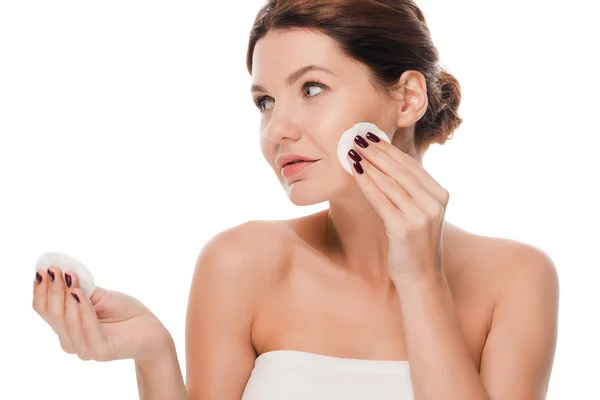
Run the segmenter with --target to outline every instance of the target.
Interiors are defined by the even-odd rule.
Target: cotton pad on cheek
[[[347,156],[349,150],[354,148],[354,139],[357,135],[361,135],[363,138],[369,132],[373,133],[383,140],[384,140],[391,144],[390,138],[374,124],[365,122],[361,122],[344,132],[339,140],[337,150],[338,158],[342,166],[348,173],[352,175],[351,165]]]
[[[71,257],[65,254],[54,252],[44,254],[37,260],[35,268],[36,272],[40,270],[47,270],[47,268],[53,265],[61,269],[63,274],[68,271],[72,271],[77,274],[79,281],[79,285],[84,292],[89,298],[95,290],[95,285],[93,277],[91,273],[83,264]]]

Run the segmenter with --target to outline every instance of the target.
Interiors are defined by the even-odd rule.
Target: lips
[[[310,161],[312,160],[295,160],[286,164],[281,168],[281,175],[288,180],[295,177],[299,175],[307,168],[319,160]]]
[[[290,165],[296,164],[302,162],[309,162],[312,160],[308,160],[298,159],[299,160],[290,161],[292,162],[288,162],[282,166],[285,166],[283,167]]]
[[[301,162],[307,162],[318,161],[316,160],[301,154],[295,153],[286,153],[279,156],[276,161],[277,167],[282,168],[285,166]]]

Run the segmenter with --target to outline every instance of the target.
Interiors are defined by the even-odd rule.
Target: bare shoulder
[[[262,296],[277,279],[277,267],[283,253],[282,238],[278,233],[278,222],[250,221],[221,232],[210,239],[203,247],[198,257],[191,284],[186,321],[186,357],[187,373],[186,386],[191,398],[240,398],[253,368],[256,352],[251,336],[253,322]]]
[[[480,277],[485,277],[484,286],[489,292],[494,294],[490,328],[481,354],[480,374],[491,398],[518,398],[539,399],[544,398],[548,385],[556,346],[559,302],[559,281],[556,267],[549,254],[535,246],[510,239],[470,235],[470,245],[481,269]]]
[[[252,220],[225,230],[212,237],[205,245],[199,254],[196,266],[196,274],[215,277],[219,280],[224,279],[231,280],[258,290],[272,278],[277,269],[284,263],[286,256],[286,227],[281,221]]]
[[[264,249],[270,247],[277,248],[276,244],[280,236],[282,230],[280,221],[252,220],[222,231],[210,239],[202,250],[220,254],[224,256],[233,258],[238,257],[258,257],[264,253]]]
[[[486,253],[488,260],[501,276],[505,276],[507,280],[526,278],[543,278],[547,281],[549,279],[557,279],[557,271],[554,263],[549,254],[540,248],[533,245],[506,238],[502,238],[481,236],[476,236],[475,241],[479,243],[480,249]]]
[[[538,290],[546,291],[549,296],[558,296],[558,275],[556,267],[551,257],[547,252],[536,246],[511,239],[473,234],[465,231],[461,231],[461,242],[464,253],[464,258],[469,260],[469,264],[481,272],[480,276],[485,276],[488,284],[494,286],[494,292],[499,295],[498,300],[523,287],[529,287],[531,291],[538,287]]]

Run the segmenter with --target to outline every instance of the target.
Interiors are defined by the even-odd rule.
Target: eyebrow
[[[311,71],[321,71],[332,75],[336,75],[333,72],[324,67],[319,66],[315,65],[308,65],[299,69],[291,74],[285,79],[285,83],[289,86],[293,85],[296,81],[300,79],[302,76]],[[251,92],[268,92],[262,85],[253,84],[251,87]]]

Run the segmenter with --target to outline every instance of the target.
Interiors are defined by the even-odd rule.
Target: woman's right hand
[[[87,297],[80,287],[76,273],[71,271],[65,271],[70,277],[63,276],[61,269],[52,265],[47,271],[38,271],[42,282],[37,275],[34,283],[33,308],[52,328],[58,337],[62,348],[67,354],[76,354],[83,360],[109,361],[123,359],[133,359],[140,362],[146,361],[172,346],[172,338],[164,326],[153,313],[138,300],[125,294],[97,287],[91,298]]]

